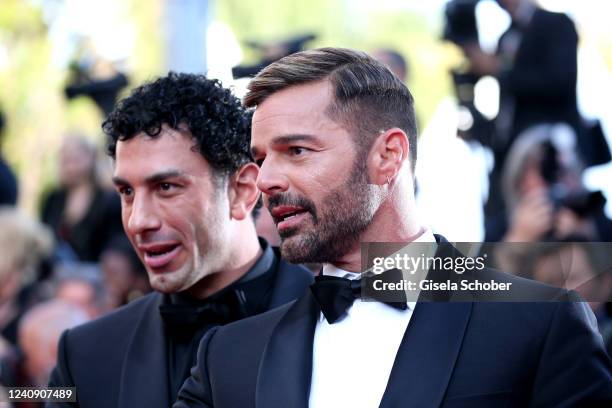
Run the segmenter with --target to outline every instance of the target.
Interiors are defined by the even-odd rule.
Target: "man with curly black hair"
[[[257,236],[252,213],[260,194],[256,184],[259,171],[250,154],[250,116],[235,97],[217,81],[198,75],[171,73],[138,88],[118,104],[102,125],[104,131],[109,137],[108,152],[115,162],[113,182],[122,199],[122,218],[125,231],[146,269],[154,292],[101,319],[65,332],[60,340],[58,364],[49,383],[53,386],[75,386],[79,406],[87,407],[169,407],[174,400],[193,363],[199,340],[210,328],[263,312],[298,297],[311,283],[311,273],[302,267],[288,264],[281,260],[278,252]]]

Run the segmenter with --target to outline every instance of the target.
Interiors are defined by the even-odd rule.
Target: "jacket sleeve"
[[[195,366],[191,370],[191,374],[184,383],[179,391],[178,398],[172,408],[214,408],[208,368],[208,351],[211,340],[218,329],[213,327],[203,338],[198,347],[197,358]]]
[[[60,338],[58,346],[58,352],[57,363],[51,374],[49,382],[49,387],[75,387],[68,363],[68,348],[67,346],[69,330],[63,332]],[[78,402],[69,403],[53,402],[47,402],[44,408],[71,408],[79,406]],[[77,399],[78,397],[78,389],[77,391]]]
[[[604,349],[602,338],[597,330],[597,323],[591,310],[586,302],[566,301],[558,304],[552,317],[541,355],[533,389],[531,407],[565,407],[612,406],[612,364]]]

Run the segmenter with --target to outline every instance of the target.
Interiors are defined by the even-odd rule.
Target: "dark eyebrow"
[[[169,178],[175,178],[184,176],[185,173],[178,170],[170,170],[154,174],[144,179],[147,184],[154,184],[160,182]],[[119,177],[114,176],[112,179],[113,183],[117,186],[130,186],[130,183],[123,179]]]
[[[315,136],[307,134],[293,134],[291,135],[286,135],[277,137],[273,139],[272,144],[277,146],[280,145],[284,145],[300,141],[308,142],[319,145],[320,143],[318,139]],[[254,145],[251,149],[251,153],[254,158],[258,155],[258,150]]]
[[[273,139],[272,144],[276,145],[280,145],[287,144],[298,141],[304,141],[318,144],[319,143],[318,139],[314,136],[306,134],[295,134],[291,135],[280,136]]]
[[[119,177],[114,176],[113,175],[112,180],[115,186],[129,186],[130,184],[125,180]]]
[[[154,184],[160,182],[169,178],[176,178],[184,176],[185,174],[184,172],[177,170],[170,170],[166,171],[154,174],[145,178],[145,182],[148,184]]]

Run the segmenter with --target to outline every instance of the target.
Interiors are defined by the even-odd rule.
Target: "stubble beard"
[[[304,231],[292,230],[284,232],[281,236],[281,251],[284,258],[292,263],[331,263],[341,258],[345,255],[359,243],[361,235],[371,223],[376,210],[374,186],[368,184],[365,161],[357,159],[349,177],[344,185],[328,194],[321,202],[315,213],[311,213],[312,226]]]

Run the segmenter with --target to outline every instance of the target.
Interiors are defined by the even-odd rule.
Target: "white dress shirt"
[[[356,299],[345,318],[333,324],[329,324],[322,313],[316,325],[313,346],[313,365],[309,403],[309,407],[314,408],[350,407],[355,408],[374,408],[379,406],[389,378],[397,352],[416,305],[416,302],[408,302],[407,310],[398,310],[383,303]],[[361,274],[348,272],[327,264],[323,268],[323,274],[354,279],[359,278]],[[435,242],[434,234],[427,230],[413,242]]]

